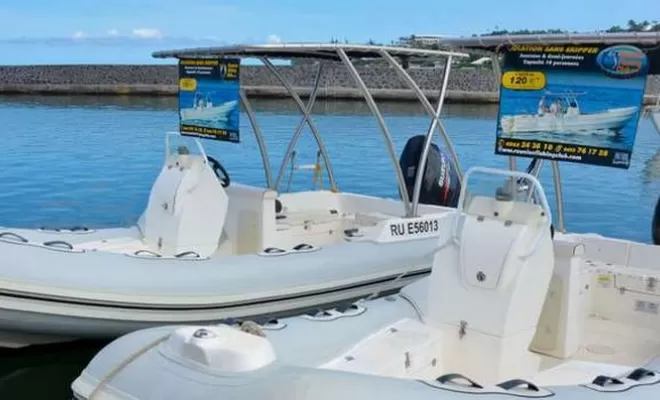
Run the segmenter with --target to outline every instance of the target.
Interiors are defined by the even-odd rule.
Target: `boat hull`
[[[44,342],[78,339],[111,339],[138,330],[167,324],[212,324],[234,319],[257,319],[286,317],[342,303],[348,303],[375,293],[381,296],[393,293],[405,285],[430,273],[430,269],[422,269],[398,280],[396,275],[370,283],[365,282],[351,287],[339,287],[331,292],[317,292],[294,298],[273,299],[256,304],[242,304],[195,309],[165,310],[154,308],[119,308],[111,306],[87,305],[70,302],[1,295],[0,322],[0,343],[7,347],[19,347],[25,334],[34,335],[35,339],[21,345],[26,345]]]
[[[176,344],[170,345],[170,338],[176,334],[178,327],[165,326],[134,332],[114,341],[98,353],[72,385],[75,398],[85,400],[92,398],[92,394],[119,400],[128,395],[138,398],[160,398],[164,392],[174,398],[194,397],[201,399],[229,398],[244,399],[367,399],[380,400],[385,398],[448,399],[459,400],[472,397],[519,398],[593,399],[616,394],[616,398],[649,400],[658,398],[659,389],[660,356],[642,355],[651,359],[642,367],[654,374],[635,379],[624,379],[618,375],[628,376],[637,364],[621,365],[610,363],[584,362],[567,363],[567,368],[551,376],[555,384],[542,384],[527,376],[481,386],[470,386],[457,379],[445,381],[438,378],[455,376],[454,370],[442,375],[433,373],[443,362],[431,357],[439,342],[446,333],[438,334],[438,327],[423,328],[425,319],[430,318],[428,290],[431,283],[429,279],[423,279],[409,285],[396,295],[358,303],[352,311],[331,310],[330,316],[298,316],[277,321],[278,328],[262,325],[263,334],[274,350],[276,362],[253,370],[224,372],[178,356]],[[568,383],[561,385],[556,382],[574,373],[576,380],[589,380],[591,375],[604,375],[623,380],[621,384],[604,385]],[[592,235],[558,235],[568,249],[575,250],[574,243],[603,244],[612,240]],[[607,287],[608,295],[628,313],[629,302],[620,301],[618,288]],[[614,254],[608,254],[605,259],[591,262],[600,272],[613,266],[606,260]],[[246,347],[242,356],[256,355],[251,360],[264,360],[263,353]],[[212,364],[214,347],[209,344],[205,348],[209,355],[208,362]],[[191,332],[197,329],[216,329],[208,326],[187,327]],[[594,352],[595,356],[607,359],[609,353]],[[609,324],[606,318],[594,318],[598,323]],[[603,336],[600,330],[594,329],[594,339]],[[587,252],[602,254],[595,246]],[[299,382],[304,382],[306,390],[301,390]],[[475,333],[468,330],[468,339]],[[505,385],[517,381],[519,385]]]
[[[213,257],[206,260],[163,260],[132,257],[122,254],[94,252],[75,254],[0,241],[0,250],[2,262],[0,288],[0,341],[6,346],[19,346],[10,338],[26,334],[47,336],[47,341],[59,338],[114,338],[138,329],[167,324],[205,324],[238,318],[261,318],[286,316],[329,305],[391,292],[430,273],[433,247],[438,239],[427,239],[395,243],[349,242],[322,247],[313,252],[272,256],[256,255]],[[32,238],[42,241],[55,237],[73,243],[94,238],[126,235],[127,229],[112,229],[87,235],[32,233]],[[18,230],[21,235],[30,236],[26,231]]]
[[[557,116],[550,114],[540,115],[527,115],[507,116],[501,117],[501,126],[504,133],[550,132],[551,133],[569,133],[590,132],[602,130],[616,131],[622,129],[633,117],[637,111],[637,107],[627,107],[608,110],[603,113]]]
[[[180,114],[182,119],[199,120],[226,120],[229,114],[234,108],[237,103],[234,101],[232,101],[219,106],[215,106],[207,108],[200,109],[194,108],[189,108],[181,109]]]

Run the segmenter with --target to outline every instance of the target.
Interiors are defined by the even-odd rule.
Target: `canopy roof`
[[[395,57],[418,58],[436,58],[452,56],[457,57],[468,57],[468,54],[458,52],[421,49],[403,47],[368,45],[337,44],[331,43],[287,43],[281,44],[235,45],[212,47],[205,47],[158,51],[151,55],[156,58],[192,58],[217,57],[240,58],[261,58],[259,57],[286,59],[297,58],[304,58],[323,59],[340,61],[337,51],[341,48],[350,59],[378,59],[382,58],[381,54],[382,50]]]
[[[610,33],[601,32],[603,33],[587,33],[543,34],[503,35],[492,35],[465,37],[446,37],[439,39],[438,43],[452,48],[479,49],[492,51],[496,51],[501,47],[516,44],[539,44],[543,45],[560,44],[573,44],[577,45],[584,44],[630,44],[651,45],[656,44],[660,45],[660,32],[632,32]]]

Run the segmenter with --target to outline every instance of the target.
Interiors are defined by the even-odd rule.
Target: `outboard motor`
[[[461,188],[457,172],[453,167],[449,157],[436,145],[431,143],[421,186],[419,203],[452,207],[457,206]],[[424,149],[425,135],[417,135],[408,140],[401,154],[399,162],[404,178],[409,199],[412,200],[417,168]]]
[[[660,245],[660,197],[659,197],[657,202],[655,208],[652,224],[652,235],[653,243],[656,245]]]

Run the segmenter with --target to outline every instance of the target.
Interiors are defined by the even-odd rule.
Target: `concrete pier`
[[[104,95],[135,96],[174,96],[178,93],[176,65],[41,65],[37,66],[0,66],[0,94]],[[497,103],[499,97],[496,80],[489,68],[462,68],[453,70],[448,85],[447,101],[454,103]],[[415,95],[397,76],[392,68],[382,65],[358,65],[357,68],[365,83],[371,90],[375,100],[417,101]],[[350,99],[362,99],[361,94],[343,65],[331,62],[324,69],[317,98]],[[241,84],[250,97],[265,98],[289,97],[285,89],[264,66],[241,66]],[[309,97],[316,69],[313,65],[278,66],[282,75],[290,82],[302,97]],[[412,68],[408,70],[410,75],[430,99],[436,99],[441,85],[442,68]],[[654,102],[660,89],[660,76],[653,76],[648,79],[646,90],[646,103]]]

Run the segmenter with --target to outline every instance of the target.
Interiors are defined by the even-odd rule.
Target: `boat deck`
[[[601,375],[617,376],[627,372],[636,367],[646,365],[660,353],[660,336],[656,330],[631,325],[592,316],[586,320],[584,338],[577,353],[569,360],[563,360],[543,355],[541,371],[529,377],[536,384],[544,386],[574,385],[589,382],[596,376]]]

